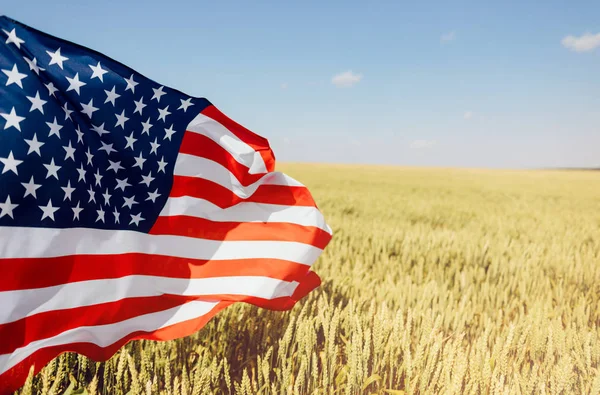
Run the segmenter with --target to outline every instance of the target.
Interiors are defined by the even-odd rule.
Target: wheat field
[[[30,394],[239,394],[600,394],[600,172],[470,170],[288,164],[277,167],[309,187],[335,234],[332,241],[314,267],[324,283],[290,312],[274,312],[239,303],[220,313],[199,333],[184,339],[168,342],[134,341],[104,364],[65,353],[28,381],[19,393]]]

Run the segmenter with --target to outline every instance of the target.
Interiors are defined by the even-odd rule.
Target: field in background
[[[233,306],[221,313],[196,335],[175,342],[134,342],[103,365],[69,354],[62,355],[26,385],[22,393],[63,394],[67,386],[84,389],[89,394],[134,394],[271,393],[275,394],[436,393],[586,393],[600,394],[600,172],[529,172],[304,165],[286,164],[278,168],[308,186],[334,232],[334,239],[314,267],[325,283],[289,313],[272,312],[245,305]]]

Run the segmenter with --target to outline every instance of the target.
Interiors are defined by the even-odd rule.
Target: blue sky
[[[461,1],[446,2],[360,1],[297,2],[187,1],[9,1],[3,2],[0,13],[48,33],[93,48],[124,63],[156,81],[195,96],[205,97],[232,118],[269,139],[279,161],[370,163],[421,166],[443,166],[515,168],[600,166],[600,2],[596,1],[511,1],[497,2]]]

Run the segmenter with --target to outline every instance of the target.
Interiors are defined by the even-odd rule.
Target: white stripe
[[[141,253],[172,256],[193,259],[206,259],[217,260],[259,258],[270,259],[280,259],[308,265],[312,265],[322,252],[322,249],[303,243],[286,241],[220,241],[168,235],[151,235],[140,232],[132,231],[79,228],[60,229],[17,227],[0,227],[0,265],[2,258],[22,258],[55,257],[79,254],[106,255],[128,253]],[[0,274],[11,270],[0,267]]]
[[[325,230],[329,229],[321,212],[316,207],[296,206],[289,206],[249,202],[245,202],[223,209],[206,200],[185,196],[169,198],[159,216],[171,216],[184,215],[196,217],[218,222],[251,222],[274,223],[290,223],[305,226],[314,226]]]
[[[218,163],[206,158],[182,153],[179,152],[174,169],[174,175],[185,176],[205,179],[211,181],[228,189],[237,195],[242,198],[247,198],[253,194],[260,185],[302,186],[302,184],[280,172],[274,172],[268,173],[252,184],[244,187],[230,170]]]
[[[221,124],[215,120],[202,114],[198,114],[187,127],[187,131],[204,135],[216,142],[231,154],[237,162],[249,168],[249,174],[259,174],[268,173],[263,159],[257,151],[241,140]]]
[[[177,307],[162,311],[139,316],[116,323],[110,324],[75,328],[46,339],[36,341],[16,350],[10,354],[0,355],[0,375],[4,373],[25,359],[39,349],[55,346],[76,343],[91,343],[103,347],[108,347],[132,332],[143,331],[150,332],[199,317],[203,316],[210,312],[218,303],[194,301]]]
[[[299,284],[294,281],[290,282],[272,278],[259,276],[249,276],[198,278],[193,279],[183,278],[175,278],[141,275],[132,275],[119,278],[82,281],[41,288],[0,292],[0,324],[4,324],[37,314],[50,311],[89,306],[117,301],[128,298],[160,296],[164,294],[190,296],[228,295],[249,296],[267,299],[291,296]]]

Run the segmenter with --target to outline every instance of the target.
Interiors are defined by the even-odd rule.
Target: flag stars
[[[103,69],[102,69],[100,61],[96,66],[90,65],[88,66],[92,69],[93,73],[90,79],[97,78],[102,82],[103,82],[103,78],[104,74],[108,73],[108,71]]]
[[[99,169],[98,168],[95,174],[94,173],[95,180],[95,184],[96,186],[100,186],[101,184],[101,180],[103,177],[104,176],[99,173]]]
[[[131,211],[133,205],[138,203],[134,200],[135,196],[131,196],[130,198],[124,197],[124,204],[122,205],[122,209],[123,208],[127,206]]]
[[[92,162],[92,160],[94,156],[91,152],[89,146],[85,154],[87,158],[87,165],[93,165]]]
[[[116,93],[116,86],[113,86],[112,90],[111,91],[105,90],[104,91],[107,96],[104,103],[105,104],[109,102],[113,105],[114,108],[116,99],[120,97],[121,95]]]
[[[158,89],[152,88],[152,89],[154,93],[151,99],[152,100],[156,99],[158,103],[159,101],[160,103],[160,98],[167,93],[163,91],[164,86],[160,86]]]
[[[5,199],[4,203],[0,203],[0,218],[1,218],[7,215],[13,219],[14,219],[13,212],[13,211],[18,205],[11,202],[11,200],[10,196],[7,196],[6,201]]]
[[[71,187],[70,180],[69,180],[66,187],[61,187],[65,194],[63,201],[70,200],[71,200],[72,196],[72,194],[75,190],[75,188]]]
[[[113,215],[115,219],[115,223],[118,224],[120,223],[120,214],[117,209],[116,206],[113,213]]]
[[[158,190],[157,188],[154,192],[150,192],[148,193],[148,197],[146,200],[146,201],[150,200],[154,203],[155,203],[157,198],[160,197],[160,193],[159,195]]]
[[[112,152],[116,152],[118,151],[111,147],[113,147],[113,143],[109,144],[107,144],[103,142],[101,142],[102,147],[98,149],[100,150],[98,151],[102,150],[106,152],[108,156]]]
[[[143,103],[143,97],[141,97],[139,101],[135,101],[134,99],[135,107],[134,113],[139,113],[141,116],[143,110],[147,105]]]
[[[12,70],[8,70],[2,69],[2,72],[7,75],[8,78],[6,82],[5,86],[8,86],[14,83],[14,84],[18,85],[21,89],[23,89],[22,80],[27,77],[27,75],[19,72],[19,71],[16,64],[14,64]]]
[[[134,157],[135,162],[137,162],[132,166],[134,167],[138,167],[142,170],[143,170],[143,166],[146,159],[142,157],[142,152],[140,152],[139,157]]]
[[[86,115],[91,119],[92,118],[92,114],[100,108],[98,108],[93,106],[93,98],[88,102],[90,103],[86,104],[81,103],[82,108],[81,112]]]
[[[80,95],[80,88],[86,85],[86,83],[79,80],[79,76],[77,72],[73,78],[66,77],[69,83],[69,87],[67,88],[67,92],[73,90],[79,95]]]
[[[132,185],[128,183],[128,178],[124,178],[126,179],[116,179],[117,184],[115,188],[115,190],[120,189],[124,192],[126,187],[128,187]]]
[[[134,75],[132,74],[129,79],[125,78],[124,78],[127,84],[125,91],[130,90],[133,92],[131,93],[135,93],[135,88],[139,83],[133,80]]]
[[[101,195],[103,196],[105,205],[108,206],[110,205],[110,198],[113,197],[109,194],[108,189],[107,187],[106,190],[104,194]]]
[[[142,134],[146,133],[146,134],[150,135],[150,129],[153,125],[150,122],[150,116],[146,122],[142,122],[143,130],[142,129]]]
[[[95,191],[93,190],[91,184],[88,191],[89,197],[88,203],[91,203],[93,201],[95,204]]]
[[[158,109],[159,113],[158,121],[159,120],[163,119],[163,122],[166,122],[166,117],[172,113],[168,111],[169,106],[168,105],[163,109]]]
[[[81,131],[79,126],[78,124],[76,129],[77,137],[77,143],[81,143],[83,146],[83,137],[84,133],[82,132]]]
[[[21,129],[20,124],[24,119],[25,121],[25,117],[18,116],[15,110],[14,105],[11,110],[8,114],[4,113],[0,113],[0,116],[6,120],[5,127],[4,125],[4,130],[8,129],[8,128],[12,127],[16,128],[20,133]]]
[[[155,138],[155,141],[150,143],[151,147],[151,149],[150,154],[154,154],[153,153],[157,155],[157,150],[160,146],[161,145],[157,142],[157,138]]]
[[[99,126],[97,126],[92,124],[92,130],[96,132],[100,136],[102,136],[103,134],[107,134],[110,132],[105,129],[104,128],[105,123],[103,123]]]
[[[189,98],[186,100],[180,99],[181,104],[178,108],[178,110],[182,110],[185,112],[187,111],[188,107],[189,107],[195,104],[191,103],[191,98]]]
[[[73,221],[81,219],[80,218],[79,216],[81,212],[84,209],[80,207],[80,203],[78,201],[77,206],[73,207],[72,206],[73,214]]]
[[[139,222],[145,220],[143,219],[145,218],[141,217],[141,213],[139,213],[136,215],[130,214],[131,218],[129,225],[134,224],[137,226],[139,226]]]
[[[65,120],[69,119],[70,120],[72,121],[71,114],[72,112],[73,114],[73,110],[69,110],[68,108],[68,104],[69,103],[65,102],[62,108],[65,114]]]
[[[78,175],[78,182],[83,181],[85,185],[85,179],[86,171],[83,166],[83,163],[81,163],[80,166],[80,168],[76,169],[79,174]]]
[[[120,126],[124,129],[125,122],[128,120],[129,120],[129,118],[125,116],[125,110],[123,110],[121,114],[115,114],[115,115],[117,118],[117,122],[115,126],[115,128]]]
[[[163,139],[163,140],[167,140],[171,141],[171,138],[176,131],[172,128],[172,124],[167,130],[167,128],[163,129],[165,130],[165,135]]]
[[[25,43],[25,41],[17,36],[16,33],[16,29],[14,28],[9,32],[6,30],[2,29],[3,32],[8,36],[6,42],[5,40],[5,44],[8,44],[13,43],[16,47],[20,49],[20,45],[24,43]]]
[[[15,174],[18,175],[17,165],[18,167],[24,161],[20,160],[16,160],[13,155],[12,151],[10,151],[7,158],[4,158],[0,157],[0,163],[1,161],[4,165],[2,172],[2,174],[9,172],[7,171],[11,171]]]
[[[57,123],[56,117],[54,117],[54,119],[52,123],[48,122],[46,122],[47,125],[50,129],[48,137],[55,135],[59,138],[60,138],[60,130],[61,130],[63,126]]]
[[[68,146],[64,146],[62,147],[66,152],[64,160],[66,161],[69,158],[75,161],[74,152],[75,154],[75,148],[72,147],[71,141],[70,140]]]
[[[70,59],[61,55],[61,48],[59,48],[54,52],[46,51],[46,52],[51,58],[48,64],[49,65],[57,64],[62,70],[63,68],[63,62]]]
[[[30,195],[34,197],[33,198],[37,199],[36,191],[41,187],[41,184],[35,184],[33,175],[32,177],[31,175],[30,181],[27,183],[21,183],[21,184],[25,189],[24,198]]]
[[[39,93],[39,91],[37,91],[35,97],[26,96],[26,97],[32,104],[29,112],[33,112],[31,111],[37,110],[44,115],[44,111],[43,106],[48,102],[46,101],[41,99]]]
[[[58,181],[59,178],[58,176],[58,172],[61,168],[61,166],[57,166],[54,162],[54,158],[52,158],[50,164],[43,164],[45,168],[46,166],[47,172],[46,179],[50,178],[51,176],[55,177]]]
[[[135,151],[134,147],[134,143],[137,142],[137,139],[133,137],[133,132],[129,135],[131,136],[125,136],[126,141],[127,143],[125,147],[125,149],[130,148]]]
[[[96,210],[98,215],[96,222],[103,221],[101,222],[105,223],[105,213],[101,207],[99,210]]]
[[[159,165],[158,172],[160,172],[166,173],[166,167],[168,163],[164,161],[164,155],[159,162],[158,160],[158,167]]]
[[[142,175],[142,182],[141,180],[139,184],[146,184],[147,187],[149,187],[151,182],[155,179],[152,175],[151,170],[146,176]]]
[[[52,206],[52,203],[50,198],[46,206],[38,206],[42,211],[43,212],[41,220],[45,220],[43,219],[48,218],[55,222],[54,213],[59,210],[60,207],[56,207]]]
[[[28,155],[35,152],[36,153],[41,157],[41,155],[40,148],[46,143],[38,141],[36,134],[35,132],[31,140],[25,139],[23,140],[28,144],[29,148],[27,154]]]
[[[112,170],[116,173],[120,170],[124,169],[125,168],[120,165],[122,161],[114,162],[110,160],[109,161],[110,165],[109,166],[107,169],[108,170]]]
[[[23,58],[27,63],[29,67],[30,71],[32,71],[38,75],[39,75],[39,71],[45,71],[45,69],[38,66],[37,64],[37,60],[34,56],[33,60],[28,59],[30,58],[24,57]]]
[[[58,90],[51,81],[48,83],[44,84],[47,89],[48,89],[49,95],[56,97],[55,94]]]

